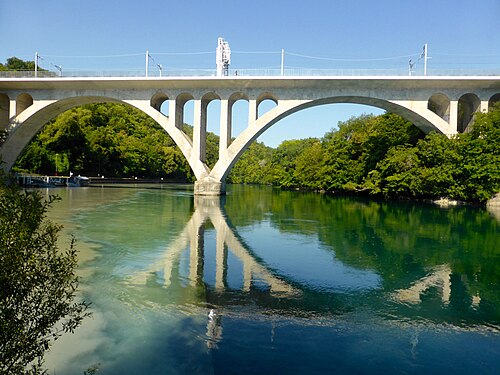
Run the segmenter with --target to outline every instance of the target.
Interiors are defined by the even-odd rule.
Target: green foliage
[[[264,145],[263,143],[255,142],[254,141],[235,164],[230,173],[227,179],[228,182],[238,184],[272,184],[272,161],[273,149]]]
[[[487,114],[476,114],[471,131],[451,139],[436,133],[425,135],[412,124],[395,114],[387,113],[379,116],[363,115],[339,123],[338,129],[327,133],[322,139],[286,140],[274,150],[260,143],[253,143],[235,164],[226,181],[231,183],[271,184],[285,188],[319,190],[333,192],[353,192],[391,197],[428,198],[446,197],[469,201],[484,202],[500,190],[500,108],[498,104]],[[160,177],[183,181],[193,181],[194,177],[186,160],[172,140],[159,125],[146,115],[132,107],[115,104],[96,104],[79,107],[62,114],[46,126],[26,149],[16,164],[15,169],[47,174],[72,172],[89,175],[104,175],[108,177]],[[207,133],[206,162],[210,169],[217,163],[219,138],[211,133]],[[184,124],[183,131],[192,138],[193,127]]]
[[[57,171],[61,174],[75,173],[93,176],[102,175],[109,177],[163,177],[178,180],[191,181],[193,177],[188,163],[173,141],[159,125],[145,114],[129,106],[117,104],[94,104],[78,107],[63,113],[46,125],[30,144],[25,149],[16,164],[15,169],[46,174],[53,174]],[[217,143],[209,133],[207,151],[209,164],[214,165],[218,154]]]
[[[396,115],[388,113],[380,116],[364,115],[339,123],[339,129],[326,134],[323,141],[323,146],[325,151],[324,162],[322,169],[324,177],[323,189],[330,191],[345,191],[374,190],[379,192],[380,188],[376,184],[374,171],[378,162],[384,158],[392,147],[403,144],[415,144],[422,135],[417,128],[407,121]]]
[[[273,183],[286,188],[291,188],[300,187],[298,176],[296,170],[299,159],[304,152],[319,141],[314,138],[307,138],[309,139],[284,141],[278,147],[273,154],[272,158],[273,176]],[[301,165],[305,162],[302,158]],[[312,159],[310,162],[313,163]]]
[[[6,64],[0,64],[0,70],[34,70],[35,66],[34,61],[24,61],[16,57],[11,57],[6,60]]]
[[[33,61],[25,61],[16,57],[11,57],[7,59],[5,64],[0,63],[0,71],[34,71],[35,67],[35,62]],[[41,67],[36,68],[40,71],[47,71],[46,69],[42,69]]]
[[[73,332],[80,324],[83,318],[89,315],[87,303],[76,301],[75,294],[77,286],[75,271],[77,264],[77,256],[73,241],[66,251],[59,250],[57,246],[57,237],[61,228],[46,219],[46,211],[55,198],[45,201],[38,192],[21,192],[12,187],[0,186],[0,275],[0,373],[10,374],[29,373],[45,373],[42,369],[44,354],[51,344],[55,340],[64,332]]]
[[[470,132],[459,135],[453,139],[449,139],[445,136],[434,133],[429,134],[423,139],[419,141],[415,147],[399,146],[378,163],[376,169],[377,173],[372,173],[367,187],[371,187],[375,193],[381,192],[387,196],[393,197],[432,198],[444,196],[449,198],[469,201],[484,202],[500,191],[500,111],[498,105],[487,114],[478,114]]]
[[[259,176],[251,181],[265,181],[284,188],[298,188],[336,192],[361,192],[393,198],[431,198],[446,197],[460,200],[484,202],[500,190],[500,108],[497,104],[488,114],[477,114],[471,132],[460,135],[452,139],[437,133],[424,134],[409,122],[394,114],[387,113],[381,116],[365,115],[340,122],[338,129],[325,134],[321,142],[313,139],[285,141],[275,150],[270,150],[272,164],[264,169],[268,178]],[[252,168],[244,162],[238,165],[238,178],[232,182],[246,182],[245,177]],[[254,159],[252,166],[258,165]]]

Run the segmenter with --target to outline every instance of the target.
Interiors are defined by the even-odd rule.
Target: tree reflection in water
[[[274,194],[260,194],[258,189],[254,189],[254,196],[245,194],[245,209],[237,210],[242,203],[237,193],[224,197],[194,197],[194,211],[184,229],[165,251],[162,257],[147,269],[136,273],[127,280],[134,285],[144,284],[154,279],[166,290],[174,283],[183,288],[183,293],[176,296],[186,305],[207,308],[207,331],[213,345],[222,334],[221,322],[224,315],[232,313],[230,309],[243,313],[237,306],[246,306],[245,313],[257,312],[266,316],[274,314],[299,317],[338,316],[368,308],[392,320],[408,321],[421,319],[460,326],[465,329],[485,323],[490,327],[498,327],[498,294],[493,290],[491,281],[498,279],[498,265],[485,259],[498,256],[498,248],[490,246],[497,240],[494,229],[486,228],[482,236],[474,237],[474,230],[497,224],[483,211],[472,208],[442,210],[426,205],[378,202],[359,199],[326,197],[307,193],[297,199],[290,199],[285,191]],[[266,254],[252,245],[253,240],[239,235],[235,228],[246,228],[267,220],[275,231],[286,234],[314,235],[332,253],[332,261],[341,262],[352,269],[378,274],[382,284],[370,290],[337,292],[309,284],[302,278],[281,270],[280,265],[266,259]],[[228,255],[235,257],[241,264],[242,288],[228,287]],[[213,252],[206,252],[206,230],[215,232],[215,260],[208,259]],[[182,276],[183,255],[189,253],[189,265]],[[205,275],[213,271],[216,277],[212,282]],[[206,270],[206,264],[215,264],[215,269]],[[216,314],[209,317],[209,311]]]

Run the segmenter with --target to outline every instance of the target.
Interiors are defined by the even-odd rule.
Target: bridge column
[[[488,112],[489,102],[488,100],[484,101],[481,101],[480,106],[480,112],[482,113],[486,113]]]
[[[197,99],[194,103],[194,114],[193,137],[193,144],[194,158],[203,162],[207,161],[206,160],[206,115],[207,103],[201,100]]]
[[[8,128],[10,117],[10,102],[8,96],[3,94],[0,94],[0,130],[5,130]]]
[[[249,115],[249,119],[248,126],[249,126],[254,123],[258,116],[257,105],[257,101],[253,99],[252,99],[250,100],[249,101],[249,107],[248,111]]]
[[[458,127],[458,101],[456,100],[454,101],[450,101],[450,117],[449,122],[451,129],[453,133],[457,133]]]
[[[183,107],[180,105],[176,99],[169,99],[169,115],[170,121],[174,121],[174,126],[178,128],[178,129],[182,129],[183,119]]]
[[[232,118],[230,105],[228,100],[221,100],[220,129],[219,154],[219,158],[220,160],[227,149],[230,143],[231,139],[231,132],[232,124],[231,118]]]

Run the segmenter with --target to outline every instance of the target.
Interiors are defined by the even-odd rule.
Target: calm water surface
[[[413,374],[497,374],[500,366],[500,221],[486,210],[468,207],[445,209],[423,204],[378,202],[358,199],[279,191],[270,188],[231,186],[224,198],[194,198],[189,187],[154,186],[131,188],[85,188],[48,190],[64,198],[51,209],[50,216],[78,239],[82,295],[92,303],[93,316],[75,334],[60,338],[46,359],[50,374],[81,374],[91,366],[97,366],[100,374]]]

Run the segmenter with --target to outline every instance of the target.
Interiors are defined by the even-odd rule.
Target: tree
[[[6,60],[6,64],[1,64],[0,62],[0,71],[14,70],[15,71],[34,71],[35,67],[35,62],[33,61],[25,61],[16,57],[11,57]],[[46,70],[39,67],[38,68],[39,71],[46,71]]]
[[[61,251],[57,245],[58,232],[62,228],[46,219],[46,211],[56,198],[52,197],[46,202],[38,192],[21,192],[16,187],[0,185],[0,374],[32,374],[47,373],[43,369],[43,360],[45,352],[55,340],[65,332],[73,332],[89,314],[88,310],[89,304],[83,301],[78,301],[75,295],[78,283],[75,271],[77,264],[77,256],[73,239],[67,251]]]
[[[272,184],[272,167],[271,162],[274,149],[265,145],[264,143],[254,142],[249,147],[242,155],[231,170],[227,180],[228,182],[238,184],[248,183],[249,184]]]

